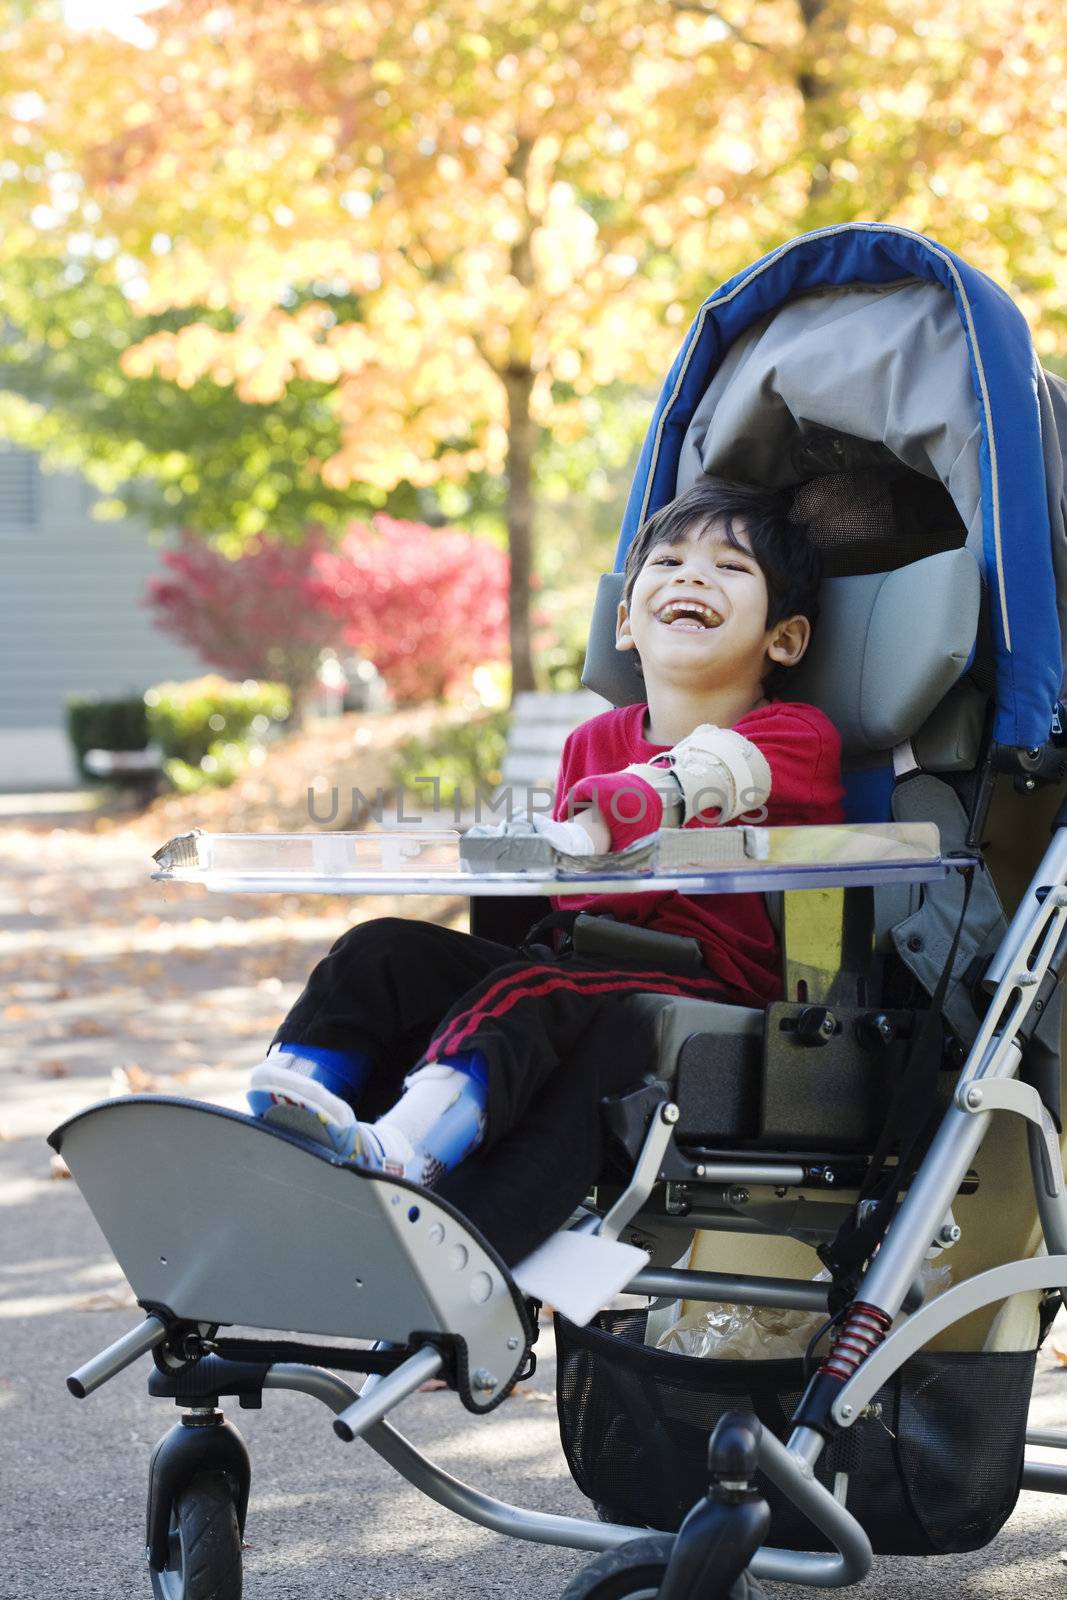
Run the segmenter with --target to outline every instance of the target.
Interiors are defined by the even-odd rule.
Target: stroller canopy
[[[730,280],[703,304],[665,381],[642,451],[618,543],[617,571],[640,524],[705,471],[786,488],[856,463],[851,444],[869,461],[890,461],[943,485],[953,505],[986,578],[996,678],[996,739],[1026,749],[1044,744],[1064,679],[1063,639],[1067,637],[1067,385],[1041,371],[1022,315],[997,285],[942,246],[900,227],[859,223],[820,230],[791,241]]]

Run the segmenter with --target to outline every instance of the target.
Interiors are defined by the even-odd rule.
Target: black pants
[[[632,962],[612,963],[562,956],[541,960],[480,937],[412,920],[385,918],[361,924],[342,936],[311,974],[304,991],[276,1034],[275,1041],[363,1052],[373,1065],[357,1104],[363,1118],[375,1118],[397,1101],[405,1075],[426,1061],[477,1049],[487,1064],[487,1130],[481,1149],[438,1183],[438,1192],[457,1206],[512,1265],[564,1223],[596,1179],[602,1160],[599,1101],[639,1080],[651,1063],[651,1040],[633,1010],[618,1003],[628,994],[653,991],[711,999],[724,999],[722,987],[711,975],[680,975]]]

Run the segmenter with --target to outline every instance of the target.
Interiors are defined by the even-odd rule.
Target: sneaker
[[[315,1065],[313,1061],[293,1054],[274,1052],[252,1070],[247,1098],[252,1115],[304,1132],[346,1160],[352,1159],[357,1141],[357,1120],[352,1106],[329,1090],[313,1076]],[[295,1118],[284,1113],[293,1111],[303,1114]]]
[[[397,1130],[389,1130],[384,1139],[373,1125],[359,1122],[351,1105],[333,1093],[314,1077],[315,1062],[297,1055],[274,1052],[252,1070],[247,1098],[252,1114],[264,1120],[289,1129],[322,1144],[346,1162],[404,1177],[410,1164],[414,1164],[414,1150]]]

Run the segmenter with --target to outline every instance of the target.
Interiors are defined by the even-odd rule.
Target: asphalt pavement
[[[114,1073],[173,1074],[176,1091],[236,1103],[246,1073],[318,945],[333,935],[328,917],[298,926],[296,913],[276,927],[260,903],[220,903],[213,919],[202,902],[172,901],[158,920],[121,898],[145,876],[139,848],[53,833],[45,846],[0,828],[0,979],[7,983],[0,1000],[0,1288],[0,1600],[124,1600],[150,1594],[143,1558],[144,1494],[151,1446],[175,1419],[174,1407],[148,1397],[143,1361],[80,1403],[65,1391],[65,1374],[138,1322],[141,1316],[74,1183],[53,1176],[44,1135],[64,1115],[115,1087]],[[247,1600],[490,1600],[553,1600],[589,1557],[492,1535],[431,1503],[405,1484],[366,1445],[340,1443],[325,1407],[304,1396],[269,1393],[262,1411],[232,1412],[250,1447],[253,1473],[245,1562]],[[446,1390],[416,1394],[392,1418],[416,1445],[456,1475],[518,1505],[585,1517],[592,1511],[569,1478],[557,1435],[551,1329],[543,1331],[536,1376],[488,1418],[473,1419]],[[974,1555],[922,1560],[881,1559],[860,1592],[872,1600],[1011,1600],[1067,1594],[1067,1498],[1027,1494],[995,1545]],[[1032,1415],[1034,1426],[1067,1428],[1067,1368],[1042,1353]],[[768,1585],[771,1600],[798,1600],[805,1590]],[[225,916],[218,943],[204,932]],[[92,907],[109,908],[94,933]]]

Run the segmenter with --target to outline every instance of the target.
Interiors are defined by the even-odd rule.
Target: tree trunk
[[[838,44],[844,33],[848,17],[848,5],[837,5],[831,10],[828,0],[797,0],[806,36],[803,57],[797,76],[797,85],[803,100],[804,139],[810,158],[809,183],[804,223],[805,232],[835,219],[833,184],[830,171],[831,152],[828,137],[838,121],[840,108],[837,102],[838,84],[815,69],[820,49],[826,50],[828,42]]]
[[[530,413],[533,374],[529,367],[509,366],[502,374],[508,401],[507,496],[507,522],[510,562],[509,607],[509,636],[512,673],[512,695],[535,688],[530,633],[530,587],[533,553],[533,501],[531,479],[535,437],[535,425]]]
[[[536,317],[532,295],[535,279],[532,240],[537,222],[530,209],[527,184],[534,139],[528,131],[519,130],[508,168],[509,176],[522,187],[524,224],[510,251],[510,275],[523,291],[522,303],[510,325],[508,356],[500,375],[505,386],[508,406],[507,493],[507,519],[510,559],[509,630],[512,677],[512,695],[535,688],[530,636],[530,584],[533,562],[533,502],[531,478],[536,434],[530,408],[534,379],[534,352]]]

